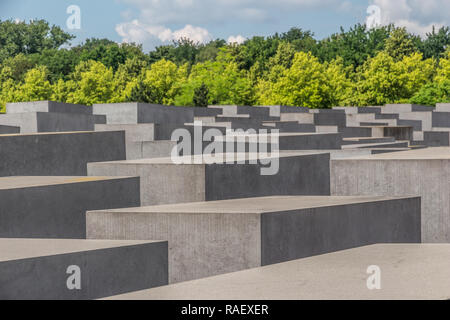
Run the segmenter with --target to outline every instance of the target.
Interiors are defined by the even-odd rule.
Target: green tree
[[[159,103],[157,94],[157,90],[152,86],[147,84],[143,81],[139,80],[136,85],[132,87],[131,92],[127,95],[126,100],[126,101],[131,102],[154,103]]]
[[[36,64],[46,66],[49,72],[49,78],[52,83],[56,83],[60,79],[67,80],[72,72],[73,72],[80,61],[80,57],[76,53],[75,51],[66,49],[45,49],[42,53],[30,55],[30,59]]]
[[[338,57],[342,58],[345,66],[353,66],[354,69],[363,64],[368,58],[373,57],[380,51],[384,49],[385,45],[385,41],[389,36],[394,26],[390,25],[377,28],[368,29],[365,24],[358,24],[346,31],[342,27],[339,33],[334,34],[329,37],[322,40],[317,43],[316,49],[312,51],[314,55],[318,57],[321,62],[332,61]]]
[[[48,80],[48,71],[46,67],[42,66],[39,66],[35,68],[28,71],[25,77],[24,83],[18,87],[17,91],[14,98],[15,101],[10,102],[40,101],[45,100],[49,100],[51,96],[52,92],[52,88],[50,83]]]
[[[447,79],[441,82],[433,82],[425,85],[411,98],[410,102],[416,104],[426,105],[430,105],[434,106],[438,103],[450,103],[450,80]]]
[[[33,20],[28,23],[22,22],[16,22],[11,20],[1,21],[0,19],[0,62],[4,61],[5,59],[13,57],[20,53],[27,54],[40,53],[47,49],[58,49],[62,44],[66,44],[75,37],[65,32],[59,26],[50,26],[49,23],[43,20]]]
[[[96,103],[104,103],[109,102],[113,94],[113,73],[112,69],[105,66],[100,62],[90,60],[85,62],[81,62],[76,68],[75,72],[71,76],[76,86],[74,91],[69,93],[67,98],[67,102],[88,105],[92,105]]]
[[[255,101],[254,91],[252,83],[248,77],[248,73],[244,70],[239,70],[238,66],[231,55],[225,52],[220,52],[215,62],[208,61],[194,65],[187,80],[182,86],[182,90],[175,100],[176,105],[181,105],[188,106],[193,104],[194,95],[195,89],[204,84],[208,87],[209,93],[209,104],[225,104],[252,105]]]
[[[327,69],[325,65],[320,63],[320,61],[310,53],[296,52],[291,68],[281,68],[282,74],[274,81],[262,81],[259,86],[259,103],[263,105],[279,105],[302,106],[313,108],[320,108],[329,107],[331,102],[330,91],[326,73]]]
[[[33,69],[36,65],[29,56],[28,56],[21,53],[11,58],[7,58],[0,67],[0,81],[6,81],[7,79],[11,79],[16,82],[23,82],[26,74],[29,70]]]
[[[409,56],[418,51],[418,45],[420,42],[420,38],[412,35],[407,32],[406,28],[396,28],[390,33],[390,37],[385,41],[385,49],[386,53],[393,57],[395,61],[401,61],[405,56]]]
[[[207,86],[203,83],[202,82],[201,86],[195,89],[194,92],[193,102],[194,106],[203,107],[208,107],[209,97],[209,90]]]
[[[148,68],[143,75],[143,81],[145,85],[153,87],[155,96],[155,103],[170,105],[174,104],[176,96],[181,92],[181,88],[187,76],[187,64],[179,67],[173,62],[163,59],[151,65],[149,70]]]
[[[376,105],[381,105],[391,103],[405,103],[423,86],[432,80],[436,73],[435,62],[433,59],[423,60],[422,53],[415,53],[410,56],[405,56],[401,61],[397,61],[391,56],[385,52],[380,52],[376,57],[369,59],[359,71],[357,77],[356,94],[353,99],[354,103],[359,106]]]
[[[423,54],[425,59],[431,58],[435,58],[437,60],[441,58],[443,54],[450,45],[450,27],[442,27],[436,32],[434,25],[431,33],[427,33],[426,38],[422,43],[420,49]]]

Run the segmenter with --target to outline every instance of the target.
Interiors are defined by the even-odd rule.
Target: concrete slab
[[[139,191],[139,178],[129,178],[117,177],[113,178],[97,177],[5,177],[0,179],[0,200],[2,204],[0,208],[0,238],[56,238],[79,239],[86,238],[86,225],[85,214],[87,210],[108,209],[140,206]]]
[[[386,104],[382,109],[382,113],[389,113],[394,114],[413,112],[430,112],[434,111],[435,108],[431,106],[420,105],[412,104]]]
[[[82,176],[87,174],[87,170],[86,166],[88,162],[122,160],[126,160],[125,143],[125,132],[72,132],[70,133],[51,133],[29,134],[0,135],[0,176],[56,176],[60,175],[77,176]]]
[[[331,184],[332,194],[344,196],[357,195],[387,195],[394,196],[417,195],[422,197],[422,238],[425,243],[445,243],[450,242],[450,148],[446,147],[430,148],[408,151],[374,155],[343,160],[331,160]]]
[[[401,300],[450,299],[450,288],[447,284],[450,280],[450,245],[380,244],[371,246],[353,249],[234,273],[157,288],[108,298],[114,300],[274,300]],[[368,266],[379,266],[381,273],[381,290],[368,290],[367,281],[370,276],[367,272]]]
[[[314,124],[314,114],[310,113],[282,113],[280,119],[282,121],[298,121],[299,123],[306,124]]]
[[[0,125],[0,134],[13,134],[20,133],[20,127],[14,126],[10,126]]]
[[[420,243],[420,198],[360,197],[275,197],[243,199],[112,210],[91,211],[87,213],[87,236],[92,239],[165,239],[170,243],[169,254],[169,282],[174,283],[296,259],[379,242]]]
[[[257,106],[260,108],[269,108],[270,110],[270,116],[273,117],[281,117],[281,114],[286,113],[309,113],[309,108],[303,107],[283,106]]]
[[[56,132],[79,131],[93,131],[96,121],[96,117],[92,115],[81,113],[67,113],[45,112],[27,112],[23,113],[13,113],[0,115],[0,125],[16,126],[21,128],[20,133]]]
[[[195,117],[206,116],[216,116],[220,112],[206,108],[190,107],[178,107],[153,104],[139,103],[117,103],[113,104],[93,104],[93,113],[99,115],[106,115],[107,119],[107,124],[127,124],[150,123],[159,124],[174,123],[181,124],[191,122],[193,122]]]
[[[99,132],[110,131],[125,131],[126,142],[130,142],[155,141],[155,125],[150,123],[148,124],[121,124],[123,125],[117,124],[95,124],[95,131],[101,131]]]
[[[262,141],[274,141],[277,137],[278,143],[278,150],[311,150],[334,149],[341,149],[342,141],[342,136],[338,133],[300,133],[282,132],[277,134],[270,133],[266,134],[246,134],[245,137],[252,140],[260,141],[261,138],[266,139]],[[216,136],[215,141],[222,141],[229,142],[238,141],[242,135],[228,135],[225,137]]]
[[[250,117],[248,118],[270,120],[270,115],[272,110],[270,108],[258,107],[248,106],[226,105],[218,105],[216,106],[209,106],[208,109],[219,110],[221,111],[222,116],[228,117],[232,117],[242,115],[246,115]]]
[[[434,111],[439,112],[450,112],[450,103],[438,103],[436,106],[436,110]]]
[[[410,145],[408,141],[395,141],[397,142],[392,142],[374,143],[370,143],[362,144],[364,143],[342,145],[342,149],[363,148],[375,149],[376,148],[406,148]]]
[[[450,131],[435,131],[429,132],[431,131],[425,131],[424,134],[424,144],[428,146],[435,147],[439,147],[450,146]]]
[[[167,242],[159,241],[123,241],[48,239],[0,239],[0,300],[75,300],[96,299],[112,295],[118,294],[160,286],[168,283],[167,270]],[[68,268],[72,266],[78,266],[80,273],[80,290],[69,290],[67,283],[72,284],[69,278],[75,272]]]
[[[92,115],[92,108],[88,106],[78,104],[74,104],[64,103],[52,101],[36,101],[32,102],[6,103],[6,114],[19,113],[25,113],[29,112],[34,113],[38,112],[51,113],[55,112],[58,113],[79,113],[88,115]]]
[[[126,161],[95,163],[88,164],[88,176],[141,176],[141,202],[144,206],[151,205],[220,200],[275,195],[329,195],[329,153],[281,153],[279,159],[275,156],[263,156],[256,154],[218,154],[212,157],[205,156],[185,157],[179,158],[181,164],[175,164],[171,158],[161,158]],[[262,175],[262,168],[272,168],[274,175]],[[246,160],[241,164],[237,163],[241,159]]]
[[[432,124],[433,128],[435,127],[439,127],[450,128],[450,112],[433,112],[432,117]]]

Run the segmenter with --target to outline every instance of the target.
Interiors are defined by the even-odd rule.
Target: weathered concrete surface
[[[120,300],[266,300],[399,300],[450,299],[450,288],[448,284],[450,277],[450,245],[381,244],[338,252],[224,275],[126,294],[108,298]],[[381,290],[368,290],[367,280],[371,274],[367,273],[368,266],[379,266],[381,270]]]
[[[92,108],[88,106],[76,104],[65,103],[50,101],[35,101],[33,102],[6,103],[6,114],[19,113],[25,113],[29,112],[33,113],[38,112],[73,113],[79,113],[83,114],[92,115]]]
[[[93,239],[163,239],[169,242],[169,283],[185,281],[265,265],[376,243],[420,243],[420,198],[358,197],[291,197],[281,196],[275,197],[242,199],[111,210],[92,211],[87,213],[87,237]]]
[[[270,116],[273,117],[281,117],[281,114],[286,113],[309,113],[310,108],[303,107],[283,106],[278,105],[280,106],[259,106],[259,108],[269,108],[270,110]]]
[[[387,104],[381,109],[382,113],[395,114],[413,112],[431,112],[435,110],[435,108],[430,106],[411,104]]]
[[[168,283],[167,265],[168,261],[167,254],[168,243],[161,241],[117,241],[45,239],[0,239],[0,300],[75,300],[96,299],[113,295],[160,286]],[[74,271],[67,272],[69,266],[76,266],[80,267],[81,285],[81,290],[69,290],[67,284],[69,278]]]
[[[13,134],[20,133],[20,127],[14,126],[10,126],[0,125],[0,134]]]
[[[410,145],[408,141],[395,141],[397,142],[392,142],[374,143],[370,143],[362,144],[364,143],[355,144],[343,145],[342,148],[343,149],[362,148],[367,148],[371,149],[380,148],[406,148]]]
[[[51,133],[8,135],[0,135],[0,176],[56,176],[60,175],[73,176],[82,176],[87,174],[87,170],[86,166],[88,162],[122,160],[126,160],[125,143],[125,136],[124,132],[73,132],[69,133]]]
[[[293,153],[281,153],[279,159],[274,156],[262,156],[255,154],[229,154],[227,160],[227,155],[220,154],[210,157],[206,156],[184,157],[180,159],[185,163],[189,160],[190,164],[176,164],[169,158],[144,159],[140,160],[93,163],[88,164],[88,176],[141,176],[141,202],[144,206],[151,205],[219,200],[276,195],[329,195],[329,153],[312,153],[308,154],[291,152]],[[280,169],[273,175],[261,175],[261,168],[275,167],[278,161]],[[245,159],[244,164],[238,164],[237,159]]]
[[[442,147],[375,155],[342,160],[331,160],[331,189],[332,195],[348,196],[353,195],[382,195],[397,196],[414,195],[422,197],[422,240],[426,243],[445,243],[450,242],[450,147]]]
[[[95,124],[95,131],[102,131],[100,132],[109,131],[125,131],[126,141],[134,142],[151,141],[155,141],[155,125],[150,123],[148,124]]]
[[[24,113],[13,113],[0,115],[0,125],[16,126],[21,128],[21,133],[55,132],[82,131],[93,131],[97,120],[95,116],[83,113],[72,113],[42,112],[26,112]]]
[[[222,116],[231,117],[242,115],[248,115],[249,118],[270,120],[272,109],[268,108],[260,107],[247,106],[227,105],[221,105],[217,106],[209,106],[208,109],[219,110],[221,111]]]
[[[219,111],[207,108],[191,107],[180,107],[141,103],[116,103],[112,104],[93,104],[93,113],[99,115],[106,115],[107,119],[107,124],[131,124],[146,123],[163,124],[174,123],[181,124],[193,122],[195,117],[214,116],[218,115]]]
[[[347,123],[347,120],[345,112],[341,110],[311,110],[311,112],[314,112],[314,124],[317,125],[324,125],[328,126],[331,125],[335,125],[341,127],[345,127]]]
[[[450,146],[450,131],[444,132],[446,131],[435,131],[429,132],[431,131],[425,131],[424,134],[424,144],[428,146],[433,147]]]
[[[85,213],[89,210],[135,207],[140,205],[139,190],[139,178],[72,177],[5,177],[0,179],[0,238],[55,238],[82,239],[86,238],[86,224]]]
[[[216,137],[214,141],[239,142],[243,136],[250,141],[274,141],[278,140],[277,146],[279,150],[311,150],[334,149],[341,149],[342,141],[342,136],[338,133],[286,133],[284,132],[275,134],[270,132],[266,134],[227,135],[226,137]]]
[[[177,147],[177,142],[160,140],[158,141],[154,141],[132,142],[127,142],[126,148],[127,156],[127,160],[134,160],[152,158],[170,157],[173,149]]]
[[[439,112],[450,112],[450,103],[438,103],[436,106],[436,110],[434,111]]]
[[[439,127],[450,128],[450,112],[433,112],[432,119],[432,126],[435,127]]]

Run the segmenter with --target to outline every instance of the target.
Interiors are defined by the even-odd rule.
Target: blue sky
[[[317,38],[322,38],[338,31],[340,26],[347,28],[359,22],[365,23],[368,15],[367,10],[370,5],[376,5],[379,10],[379,24],[393,23],[406,27],[412,32],[423,35],[434,26],[450,25],[450,0],[275,0],[0,0],[0,19],[29,20],[34,18],[45,19],[51,23],[62,26],[66,30],[77,36],[76,43],[90,37],[107,38],[119,42],[124,41],[142,43],[147,50],[181,37],[188,37],[200,42],[204,42],[214,38],[221,38],[234,42],[239,42],[246,38],[256,35],[269,35],[275,32],[283,32],[294,26],[314,31]],[[81,30],[68,30],[66,23],[69,16],[66,11],[70,5],[77,5],[81,11]]]

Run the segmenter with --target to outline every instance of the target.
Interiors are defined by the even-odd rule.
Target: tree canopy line
[[[77,46],[70,46],[73,36],[43,20],[18,23],[8,20],[0,22],[0,111],[9,102],[48,100],[84,104],[125,102],[134,101],[183,106],[205,106],[209,104],[274,105],[304,106],[312,108],[329,108],[333,106],[365,106],[392,103],[414,103],[432,105],[438,102],[450,102],[450,27],[434,29],[422,39],[404,29],[391,25],[370,29],[361,23],[346,31],[342,28],[337,33],[318,41],[312,32],[296,28],[266,37],[255,36],[240,44],[227,44],[225,40],[217,39],[205,44],[196,43],[188,39],[181,39],[147,53],[137,44],[118,44],[107,39],[89,39]]]

